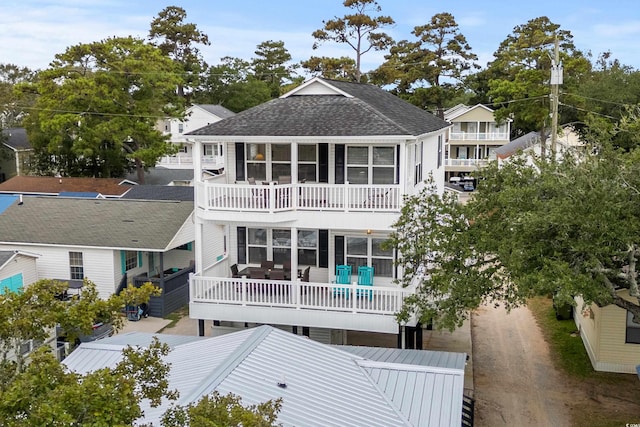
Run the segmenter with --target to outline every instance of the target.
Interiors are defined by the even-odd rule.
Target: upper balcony
[[[157,162],[156,166],[168,169],[193,169],[194,165],[192,156],[184,154],[182,155],[179,154],[174,156],[164,156]],[[224,168],[224,156],[202,156],[201,161],[201,168],[209,170]]]
[[[509,140],[509,136],[508,132],[451,132],[449,135],[449,143],[463,142],[474,141],[478,142],[491,141],[502,141],[506,142]]]
[[[293,220],[299,217],[301,212],[323,212],[329,214],[357,213],[360,218],[363,212],[372,212],[392,214],[396,215],[400,213],[402,198],[400,185],[364,185],[309,183],[283,184],[279,185],[273,182],[258,185],[240,184],[224,184],[205,182],[196,184],[196,204],[200,210],[200,215],[207,219],[230,218],[230,211],[236,214],[233,218],[238,221],[246,220],[275,222]]]

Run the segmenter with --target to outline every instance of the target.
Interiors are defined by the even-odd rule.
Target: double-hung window
[[[247,228],[247,239],[248,259],[249,263],[260,264],[262,260],[267,260],[267,230],[265,229]]]
[[[317,145],[300,144],[298,147],[298,180],[300,181],[304,180],[308,182],[317,182],[317,162],[318,156],[317,149]]]
[[[248,143],[246,146],[246,167],[247,177],[255,178],[257,180],[266,180],[266,144],[260,144]]]
[[[275,180],[282,176],[291,176],[291,145],[287,144],[271,144],[271,157],[272,179]]]
[[[291,229],[273,229],[272,232],[272,246],[273,260],[275,264],[282,264],[286,261],[289,261],[291,258]]]
[[[382,248],[386,239],[371,237],[361,237],[347,236],[345,240],[346,248],[346,264],[351,265],[355,273],[359,266],[372,266],[374,269],[374,275],[380,277],[393,277],[393,249]]]
[[[396,161],[395,155],[396,149],[392,146],[374,146],[370,147],[354,146],[347,146],[347,178],[350,184],[393,184],[395,175]]]
[[[138,253],[135,251],[126,251],[125,254],[125,270],[128,271],[138,267]]]
[[[69,252],[70,277],[71,280],[84,280],[83,256],[82,252]]]

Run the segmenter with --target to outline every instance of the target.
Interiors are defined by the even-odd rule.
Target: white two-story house
[[[498,123],[495,119],[493,110],[483,105],[479,104],[470,107],[460,104],[444,112],[444,117],[452,126],[449,131],[445,151],[445,172],[447,181],[452,177],[462,177],[472,175],[480,168],[486,166],[488,161],[496,160],[496,150],[509,142],[511,118],[502,123]]]
[[[191,106],[186,110],[184,119],[166,119],[159,122],[158,126],[163,133],[170,135],[170,142],[178,147],[178,151],[175,155],[162,157],[155,167],[171,169],[193,169],[193,148],[185,138],[185,134],[236,114],[220,105],[208,104],[196,104]],[[218,173],[224,166],[224,154],[222,145],[215,143],[207,143],[200,146],[200,163],[203,170]]]
[[[430,173],[441,190],[444,186],[444,145],[448,123],[374,86],[314,78],[281,97],[187,134],[197,153],[204,144],[221,144],[226,152],[224,174],[205,180],[197,173],[195,186],[196,270],[190,281],[190,317],[200,319],[200,335],[204,330],[204,320],[287,325],[308,335],[310,328],[398,333],[399,328],[394,315],[401,307],[403,299],[411,291],[393,283],[401,272],[394,266],[395,252],[383,244],[400,214],[404,195],[418,193]],[[372,286],[359,286],[358,269],[362,266],[373,267]],[[344,276],[336,277],[337,266],[350,266],[352,273],[345,288]],[[269,268],[285,270],[285,278],[272,279]],[[258,269],[265,261],[274,263],[263,271]]]

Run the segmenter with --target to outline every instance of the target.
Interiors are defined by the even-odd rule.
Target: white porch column
[[[291,281],[297,281],[298,263],[298,258],[297,227],[291,227]]]
[[[291,183],[293,184],[297,184],[298,182],[298,170],[297,166],[298,160],[298,143],[294,141],[291,145]]]
[[[198,139],[190,141],[193,143],[192,151],[192,155],[194,174],[194,184],[202,181],[202,166],[203,146],[202,142]]]

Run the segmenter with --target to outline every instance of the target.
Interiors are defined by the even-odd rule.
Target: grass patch
[[[179,309],[167,315],[165,318],[170,320],[172,321],[163,328],[163,332],[166,329],[175,327],[175,326],[182,317],[188,316],[188,305],[185,305]]]
[[[556,320],[551,298],[538,297],[528,301],[528,306],[538,323],[545,339],[549,344],[551,357],[556,367],[569,377],[574,388],[581,393],[576,393],[588,397],[581,399],[576,399],[576,403],[572,407],[572,417],[573,425],[578,426],[610,427],[640,422],[640,406],[637,402],[640,395],[640,382],[635,375],[598,372],[594,371],[591,364],[576,326],[574,320]]]
[[[527,305],[533,314],[542,330],[545,339],[553,350],[551,354],[555,364],[567,374],[575,378],[582,379],[587,378],[596,373],[593,369],[589,358],[583,343],[573,319],[565,320],[557,320],[553,308],[551,298],[538,297],[530,300]]]

